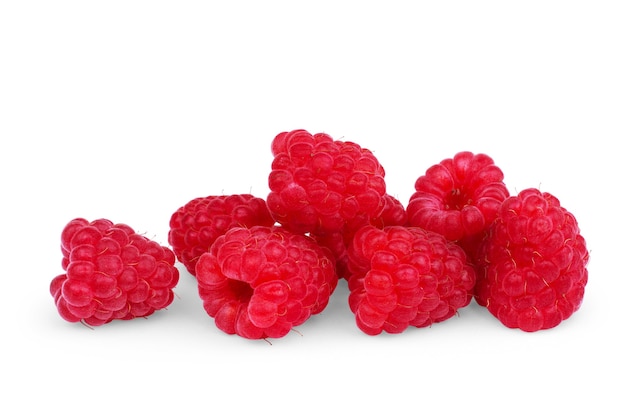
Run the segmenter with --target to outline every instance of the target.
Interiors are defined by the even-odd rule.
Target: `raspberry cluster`
[[[375,335],[385,331],[389,333],[400,333],[410,326],[425,327],[452,317],[459,309],[468,305],[472,298],[472,292],[476,279],[474,270],[466,261],[465,252],[456,244],[446,239],[441,234],[416,227],[389,226],[381,229],[371,225],[362,228],[355,234],[348,256],[351,274],[348,282],[350,291],[349,304],[356,317],[357,326],[366,334]]]
[[[505,175],[490,156],[463,151],[430,167],[415,183],[415,193],[411,196],[407,209],[409,224],[438,232],[463,248],[476,273],[476,284],[473,290],[474,299],[507,327],[530,332],[552,328],[571,316],[581,306],[588,275],[589,254],[575,217],[560,205],[559,200],[549,193],[532,188],[525,189],[512,196],[503,181]]]
[[[475,292],[477,302],[484,306],[506,326],[530,332],[554,327],[569,317],[581,306],[588,277],[587,264],[589,256],[585,240],[581,235],[577,221],[571,213],[561,206],[559,200],[549,193],[530,188],[522,191],[517,196],[511,197],[503,202],[486,239],[480,249],[477,259],[480,273]]]
[[[334,140],[325,133],[312,134],[302,129],[278,134],[272,142],[271,149],[274,156],[268,181],[270,191],[266,201],[275,220],[290,230],[299,233],[312,233],[316,235],[322,235],[345,230],[347,218],[356,225],[364,224],[380,215],[384,207],[384,197],[386,193],[385,170],[370,150],[362,148],[357,143]]]
[[[147,316],[170,305],[180,272],[174,266],[176,259],[195,280],[203,308],[222,332],[250,339],[280,338],[326,308],[341,278],[347,280],[349,306],[358,328],[367,335],[394,334],[447,321],[474,300],[507,327],[532,332],[553,328],[580,309],[588,278],[589,251],[573,214],[561,206],[556,196],[530,187],[512,196],[505,183],[503,170],[487,154],[462,151],[431,166],[417,178],[407,206],[386,191],[385,170],[372,151],[353,142],[335,140],[329,135],[300,129],[278,133],[271,142],[272,163],[268,175],[269,192],[266,198],[244,194],[197,197],[178,207],[170,217],[168,239],[171,250],[135,233],[129,226],[102,219],[91,222],[80,218],[70,221],[60,236],[65,273],[54,278],[49,286],[61,318],[71,322],[79,321],[95,326],[119,319]]]
[[[432,166],[415,181],[415,191],[411,196],[406,209],[410,224],[440,233],[449,240],[455,241],[465,249],[470,255],[474,255],[488,227],[494,221],[497,211],[501,204],[510,194],[503,180],[505,175],[488,155],[463,151]]]
[[[173,288],[177,285],[179,278],[179,271],[174,265],[176,258],[171,250],[137,233],[126,224],[116,224],[106,219],[100,219],[90,222],[82,218],[77,218],[70,221],[64,228],[61,235],[62,267],[66,272],[55,277],[50,284],[50,291],[55,301],[60,316],[70,322],[82,322],[95,327],[116,319],[127,320],[139,317],[145,317],[170,305],[174,298]]]
[[[216,240],[209,251],[201,256],[196,266],[196,274],[200,298],[208,315],[214,317],[217,327],[227,333],[253,339],[283,337],[294,327],[303,323],[312,315],[320,313],[326,306],[337,284],[337,276],[332,255],[327,249],[318,245],[308,236],[294,233],[279,226],[254,226],[249,228],[234,227]]]

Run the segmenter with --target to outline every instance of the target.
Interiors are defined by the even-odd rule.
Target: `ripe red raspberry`
[[[509,191],[503,181],[504,176],[501,170],[488,155],[463,151],[432,166],[415,181],[415,192],[410,198],[406,209],[410,225],[417,226],[434,231],[459,244],[473,257],[475,246],[495,218],[497,210],[504,199],[509,196]]]
[[[320,313],[327,305],[330,297],[336,287],[338,279],[334,267],[334,259],[328,250],[318,245],[309,236],[292,233],[280,226],[256,226],[248,228],[232,228],[216,239],[209,251],[201,256],[196,266],[198,291],[205,310],[215,321],[217,328],[228,334],[236,334],[248,339],[277,338],[285,336],[292,328],[303,323],[312,315]]]
[[[271,149],[274,156],[268,180],[270,191],[267,200],[270,211],[277,222],[293,232],[322,234],[342,231],[347,220],[356,218],[364,224],[368,223],[370,218],[379,216],[384,206],[383,197],[386,193],[385,174],[384,169],[372,152],[352,142],[337,141],[323,133],[311,134],[303,129],[279,133],[272,142]]]
[[[82,218],[77,218],[70,221],[64,228],[61,234],[62,267],[66,272],[54,278],[50,284],[50,291],[55,301],[58,311],[62,318],[70,322],[80,321],[92,326],[102,325],[115,319],[128,320],[137,317],[145,317],[171,304],[174,294],[172,290],[178,282],[180,272],[174,267],[175,255],[171,250],[137,233],[126,224],[116,224],[106,219],[100,219],[90,222]]]
[[[569,317],[580,308],[588,278],[587,266],[589,255],[584,238],[580,234],[578,223],[574,215],[561,206],[559,200],[551,194],[532,188],[521,191],[517,196],[509,197],[504,201],[492,226],[479,252],[478,264],[480,268],[475,293],[476,302],[485,307],[507,327],[516,328],[529,332],[552,328]]]
[[[352,276],[348,279],[350,309],[355,314],[357,326],[366,334],[376,335],[384,331],[388,333],[401,333],[410,326],[425,327],[448,319],[470,303],[476,278],[474,269],[467,263],[466,254],[459,246],[437,233],[417,227],[389,226],[382,229],[369,225],[358,230],[348,251],[348,266]]]
[[[337,263],[336,268],[339,277],[347,279],[349,275],[347,264],[348,260],[347,253],[347,249],[351,242],[356,231],[363,226],[362,219],[349,219],[342,231],[314,235],[316,234],[310,234],[320,245],[328,247],[333,254]],[[381,229],[387,226],[396,225],[403,226],[407,224],[407,216],[405,208],[398,199],[386,193],[383,197],[384,208],[380,215],[369,220],[369,224],[373,225]]]
[[[200,255],[206,252],[214,241],[232,227],[249,227],[257,225],[271,226],[275,223],[264,199],[248,194],[236,194],[232,195],[224,195],[200,197],[193,199],[174,212],[170,218],[168,240],[177,258],[186,268],[188,272],[195,276],[195,266]]]

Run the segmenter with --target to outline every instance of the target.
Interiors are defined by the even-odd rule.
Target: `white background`
[[[409,2],[252,2],[132,1],[7,1],[0,4],[0,151],[2,291],[1,415],[22,416],[44,409],[63,415],[331,415],[481,415],[485,416],[624,415],[625,334],[624,317],[624,173],[619,143],[626,138],[626,8],[621,1],[465,1]],[[446,322],[396,335],[367,336],[358,330],[347,304],[347,288],[340,284],[326,311],[272,344],[222,334],[203,310],[192,277],[182,272],[173,305],[147,319],[113,323],[93,329],[61,320],[47,286],[61,272],[60,231],[72,217],[103,218],[126,223],[166,246],[169,215],[192,198],[214,194],[251,193],[265,198],[271,161],[270,142],[278,132],[298,128],[327,133],[337,139],[354,141],[373,151],[387,171],[387,191],[407,204],[415,179],[431,165],[462,150],[488,153],[501,168],[512,194],[532,186],[552,193],[576,216],[591,253],[587,291],[581,309],[555,329],[531,334],[508,329],[474,303]]]

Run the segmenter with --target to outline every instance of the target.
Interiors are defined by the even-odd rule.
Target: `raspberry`
[[[116,319],[127,320],[139,317],[145,317],[171,304],[174,295],[172,290],[178,282],[180,272],[174,267],[175,257],[173,251],[137,233],[126,224],[116,224],[106,219],[100,219],[90,222],[82,218],[77,218],[70,221],[64,228],[61,234],[62,267],[66,272],[55,277],[50,284],[50,291],[55,301],[58,311],[62,318],[70,322],[81,322],[93,326],[99,326]]]
[[[503,181],[504,176],[501,170],[488,155],[463,151],[428,168],[424,175],[420,176],[415,183],[415,192],[410,198],[406,209],[410,225],[417,226],[440,233],[450,240],[455,241],[465,249],[472,258],[475,253],[476,245],[494,219],[501,202],[510,195]]]
[[[200,255],[206,252],[214,241],[232,227],[250,227],[256,225],[272,226],[275,222],[269,212],[266,202],[261,198],[248,194],[236,194],[232,195],[224,195],[200,197],[193,199],[174,212],[170,218],[168,240],[178,260],[184,265],[188,272],[195,276],[195,266]]]
[[[268,180],[270,191],[267,201],[271,214],[278,223],[293,232],[323,234],[342,231],[347,220],[356,219],[366,225],[370,219],[380,215],[384,206],[383,196],[386,194],[385,171],[373,153],[355,143],[333,140],[329,135],[322,133],[312,134],[304,130],[295,130],[278,134],[272,142],[271,149],[274,156]]]
[[[348,265],[351,275],[348,281],[350,309],[355,315],[357,325],[365,334],[376,335],[384,331],[388,333],[401,333],[411,326],[420,328],[446,320],[454,315],[459,309],[468,305],[472,298],[472,291],[476,278],[474,269],[467,263],[466,254],[459,246],[437,233],[417,227],[403,226],[388,226],[381,229],[369,224],[358,230],[348,250]]]
[[[248,228],[234,227],[216,239],[209,251],[200,257],[196,266],[198,291],[205,310],[215,321],[217,328],[228,334],[236,334],[247,339],[277,338],[285,336],[292,328],[305,322],[312,315],[320,313],[327,306],[330,297],[337,285],[337,277],[334,267],[334,260],[329,250],[320,246],[309,236],[293,233],[278,225],[270,226],[255,226]]]
[[[339,278],[347,278],[349,274],[347,266],[347,249],[350,244],[356,231],[363,226],[360,219],[349,219],[342,231],[316,235],[314,234],[310,235],[320,244],[329,248],[335,257],[337,263],[336,267]],[[405,208],[398,199],[386,193],[383,197],[384,206],[380,215],[369,220],[370,224],[382,229],[386,226],[397,225],[406,225],[407,221],[407,216]]]
[[[475,294],[476,302],[485,307],[507,327],[520,329],[527,332],[553,328],[569,317],[580,308],[588,278],[587,266],[589,255],[584,238],[580,234],[578,223],[574,215],[561,206],[559,200],[551,194],[532,188],[521,191],[517,196],[511,196],[504,201],[491,228],[479,251],[479,271]]]

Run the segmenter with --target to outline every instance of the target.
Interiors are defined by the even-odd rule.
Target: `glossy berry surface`
[[[529,332],[553,328],[570,316],[581,307],[588,278],[587,264],[589,257],[585,239],[581,235],[577,220],[574,215],[561,206],[559,200],[551,194],[532,188],[521,191],[517,196],[510,197],[504,201],[479,253],[479,271],[475,297],[478,303],[484,306],[506,326]]]
[[[227,334],[236,334],[247,339],[277,338],[285,336],[292,328],[303,323],[312,316],[323,311],[336,287],[338,278],[335,269],[335,262],[329,250],[320,246],[311,237],[293,233],[280,226],[255,226],[248,228],[232,228],[216,239],[209,251],[201,256],[196,266],[196,274],[199,294],[208,315],[214,319],[217,327]]]
[[[93,326],[99,326],[116,319],[127,320],[139,317],[145,317],[170,305],[174,297],[173,288],[178,284],[179,272],[174,266],[175,254],[169,249],[137,233],[126,224],[116,224],[106,219],[99,219],[91,222],[82,218],[77,218],[70,221],[64,228],[61,235],[62,267],[66,272],[55,277],[50,284],[50,293],[54,298],[58,311],[62,318],[70,322],[81,322]]]
[[[391,226],[380,229],[374,226],[366,226],[358,230],[348,250],[348,266],[351,273],[348,283],[350,291],[349,300],[350,309],[355,315],[357,325],[365,334],[376,335],[384,331],[388,333],[401,333],[409,327],[424,327],[449,319],[459,310],[470,303],[476,278],[474,270],[467,262],[465,252],[456,244],[447,240],[440,234],[417,227]]]
[[[249,227],[257,225],[271,226],[275,223],[264,199],[248,194],[235,194],[231,195],[214,195],[195,198],[183,205],[172,214],[169,224],[168,240],[179,261],[184,265],[188,272],[195,276],[195,266],[200,256],[208,250],[214,241],[232,227]]]
[[[347,264],[348,260],[347,250],[357,230],[364,226],[361,219],[348,219],[345,226],[341,231],[317,234],[310,235],[321,245],[329,248],[335,257],[337,264],[336,268],[339,277],[347,279],[349,275]],[[399,226],[403,226],[407,224],[407,216],[405,208],[398,199],[386,193],[383,197],[383,202],[384,206],[382,212],[376,217],[367,220],[369,224],[382,229],[387,226],[395,225]]]
[[[267,198],[268,207],[275,220],[286,228],[296,233],[308,233],[323,234],[343,231],[346,221],[351,220],[366,224],[373,218],[380,215],[384,206],[383,197],[386,193],[385,172],[382,166],[372,152],[352,142],[334,140],[331,136],[324,133],[312,134],[304,130],[295,130],[288,132],[282,132],[273,139],[271,146],[273,159],[268,180],[270,191]]]
[[[493,220],[502,201],[509,196],[509,191],[503,181],[504,175],[502,171],[488,155],[463,151],[432,166],[415,181],[415,192],[410,198],[407,207],[409,225],[417,226],[440,233],[448,239],[461,244],[470,255],[475,251],[476,236],[480,239]]]

